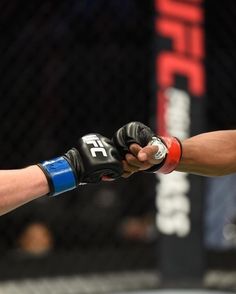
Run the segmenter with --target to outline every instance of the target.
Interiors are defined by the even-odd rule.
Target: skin
[[[184,172],[206,176],[221,176],[231,174],[236,172],[236,130],[228,130],[226,131],[220,131],[204,133],[187,139],[182,142],[183,151],[181,160],[176,169],[177,171]],[[132,144],[130,147],[130,153],[126,155],[123,165],[125,172],[123,176],[126,178],[136,172],[145,170],[156,164],[160,163],[160,161],[154,159],[154,155],[158,150],[158,146],[147,146],[143,148],[136,144]]]
[[[191,173],[206,176],[219,176],[236,173],[236,130],[230,130],[228,131],[221,131],[205,133],[187,139],[182,142],[183,148],[183,154],[180,162],[176,169],[178,171]],[[36,164],[22,169],[12,170],[0,170],[0,216],[22,205],[49,193],[49,188],[47,180],[43,172]],[[158,151],[157,146],[146,146],[143,148],[136,144],[130,145],[130,153],[126,154],[125,160],[123,161],[124,175],[125,179],[136,172],[145,170],[156,164],[161,162],[154,159],[154,154]]]
[[[47,180],[44,174],[38,166],[34,165],[22,169],[12,170],[1,170],[0,173],[0,216],[20,206],[49,193],[49,188]]]
[[[28,167],[20,169],[12,170],[0,170],[0,216],[5,214],[31,201],[46,195],[50,192],[48,182],[45,175],[37,165],[33,165]],[[113,180],[107,177],[103,177],[104,182]]]

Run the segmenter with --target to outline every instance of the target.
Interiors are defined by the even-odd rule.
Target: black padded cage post
[[[204,131],[206,90],[205,75],[204,12],[203,1],[190,1],[156,0],[154,4],[155,15],[154,20],[154,77],[153,81],[154,89],[154,98],[156,105],[156,129],[158,134],[176,136],[181,140]],[[172,284],[186,286],[195,284],[201,285],[205,263],[202,234],[203,214],[203,196],[204,186],[203,179],[198,176],[189,175],[185,173],[174,172],[168,175],[157,175],[158,179],[156,205],[157,209],[156,224],[160,234],[159,255],[159,268],[162,278],[163,286]]]

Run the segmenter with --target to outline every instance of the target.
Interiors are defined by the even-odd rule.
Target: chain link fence
[[[123,1],[83,0],[77,1],[73,0],[57,2],[51,1],[14,1],[1,1],[0,8],[1,35],[2,39],[0,46],[0,93],[1,101],[0,114],[1,168],[18,168],[60,155],[76,144],[78,138],[90,132],[97,132],[110,137],[119,126],[132,120],[139,120],[147,124],[150,116],[149,70],[151,34],[151,3],[133,0]],[[1,218],[0,228],[1,236],[0,247],[5,256],[6,262],[2,261],[2,277],[23,276],[19,273],[27,268],[21,266],[25,261],[46,254],[47,264],[56,260],[55,252],[80,252],[77,260],[63,267],[58,266],[55,272],[71,271],[70,267],[76,271],[111,270],[118,268],[155,268],[155,235],[153,225],[155,189],[153,176],[147,175],[143,177],[138,176],[127,182],[121,180],[113,184],[105,184],[83,187],[55,199],[41,198]],[[28,265],[28,276],[34,272],[34,266]],[[146,250],[150,252],[147,257],[140,258]],[[7,267],[9,260],[14,263],[14,271],[11,266]],[[42,265],[41,274],[46,270]],[[36,266],[35,272],[41,267]],[[38,266],[40,261],[36,258]]]
[[[1,169],[18,168],[60,155],[76,144],[78,138],[89,132],[98,132],[110,137],[116,129],[128,121],[137,120],[149,124],[153,113],[150,88],[152,77],[153,1],[125,0],[69,0],[58,3],[51,1],[37,1],[1,0],[0,7],[1,40],[0,47],[0,130],[1,152],[0,159]],[[154,223],[155,211],[154,207],[156,178],[149,174],[133,176],[129,181],[120,181],[113,183],[82,187],[78,190],[67,193],[55,199],[42,198],[24,206],[11,213],[1,217],[0,228],[1,237],[0,248],[3,257],[0,263],[0,279],[4,279],[61,275],[78,273],[111,272],[119,270],[155,270],[158,263],[156,252],[158,248],[157,237]],[[208,94],[207,101],[207,116],[210,129],[235,128],[236,120],[234,110],[236,105],[235,94],[235,78],[234,71],[236,59],[235,43],[236,35],[234,28],[236,10],[235,1],[218,2],[206,0],[206,62]],[[152,274],[151,282],[147,279],[142,284],[147,288],[155,285]]]
[[[207,57],[206,61],[207,79],[208,94],[207,101],[207,115],[210,129],[232,129],[236,127],[236,117],[234,111],[236,107],[235,91],[236,77],[234,73],[236,62],[236,54],[235,47],[236,41],[235,22],[236,10],[235,1],[231,0],[224,2],[214,2],[205,0],[206,13],[205,18],[206,34],[205,43],[206,41]]]
[[[207,90],[208,94],[207,99],[207,112],[208,126],[209,130],[230,129],[235,129],[236,125],[235,107],[236,109],[235,88],[236,81],[235,77],[236,55],[235,47],[236,41],[235,24],[236,8],[235,1],[230,0],[225,2],[219,2],[205,1],[206,15],[205,14],[206,39],[205,37],[207,54],[206,63]],[[236,258],[235,235],[236,237],[235,220],[235,203],[236,199],[235,182],[235,175],[223,178],[211,179],[207,179],[206,204],[206,226],[205,237],[208,249],[209,249],[207,261],[211,268],[235,270]],[[218,278],[218,282],[221,286],[227,279],[222,277],[222,281]],[[214,241],[214,243],[208,241]]]

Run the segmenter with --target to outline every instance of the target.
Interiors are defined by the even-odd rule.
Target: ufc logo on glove
[[[89,135],[82,137],[83,142],[87,144],[88,145],[92,145],[95,147],[90,148],[90,150],[92,157],[97,157],[97,153],[102,153],[104,157],[106,157],[108,156],[105,148],[103,144],[100,139],[99,139],[97,135],[91,134],[93,135]]]

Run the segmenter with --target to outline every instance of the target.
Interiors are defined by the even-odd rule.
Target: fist
[[[136,172],[144,170],[149,172],[153,172],[153,166],[158,169],[161,161],[165,158],[167,150],[166,147],[160,139],[156,137],[153,131],[149,127],[145,125],[140,122],[130,122],[122,127],[115,133],[113,137],[113,141],[115,145],[123,159],[123,164],[124,172],[123,177],[127,177]]]
[[[125,157],[126,154],[130,152],[130,146],[135,143],[142,147],[145,147],[152,139],[155,136],[151,129],[145,125],[140,122],[130,122],[122,127],[115,133],[113,137],[113,141],[115,145],[122,157]]]
[[[42,170],[47,178],[50,191],[49,195],[54,196],[73,189],[82,183],[97,183],[103,180],[114,179],[118,178],[122,175],[123,171],[120,154],[119,153],[111,140],[99,134],[90,134],[79,139],[77,146],[71,149],[63,155],[59,157],[37,164]]]
[[[139,122],[131,122],[122,127],[114,134],[113,141],[123,159],[123,167],[125,172],[124,177],[130,176],[132,173],[143,170],[150,172],[156,172],[169,173],[176,169],[181,159],[182,153],[182,146],[180,141],[174,137],[159,137],[155,136],[151,129],[145,125]]]
[[[122,170],[121,158],[119,153],[111,140],[99,134],[89,134],[79,139],[78,143],[77,148],[73,148],[66,153],[65,156],[70,163],[75,168],[77,175],[79,183],[96,183],[104,179],[115,179],[121,176]]]

